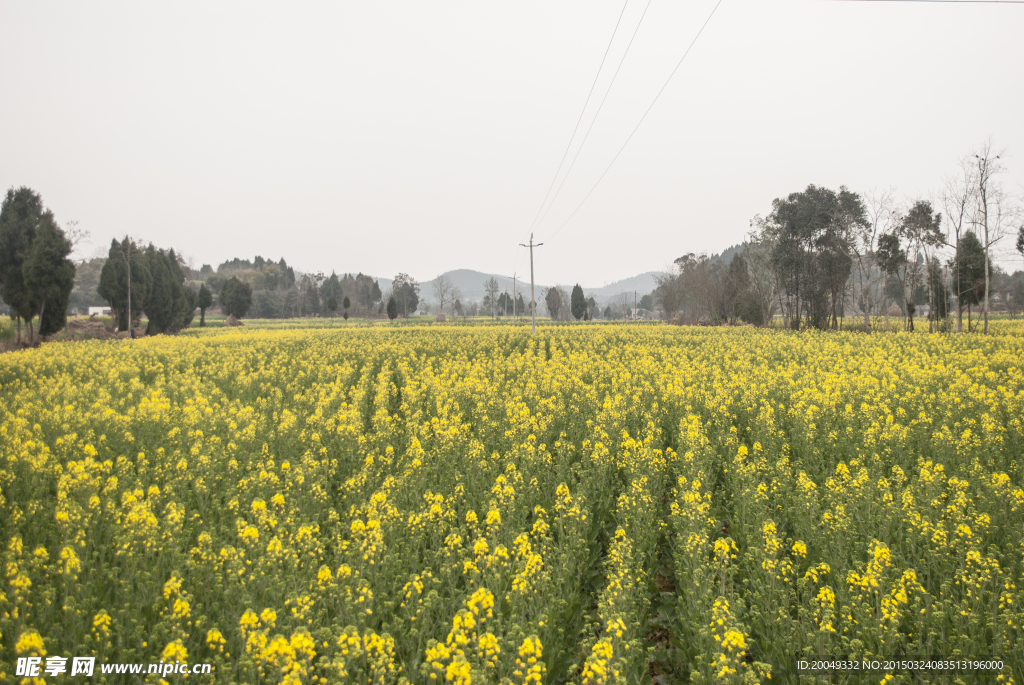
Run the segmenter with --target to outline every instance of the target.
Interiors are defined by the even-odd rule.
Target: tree
[[[393,295],[388,299],[387,306],[387,314],[389,319],[393,321],[397,317],[398,313],[398,307],[396,299]]]
[[[167,250],[159,249],[150,243],[144,254],[150,281],[143,309],[148,319],[146,335],[152,335],[169,332],[175,332],[190,325],[197,302],[197,293],[185,285],[185,279],[181,261],[173,249]]]
[[[225,282],[221,291],[220,300],[223,310],[227,315],[241,318],[245,316],[252,304],[252,285],[233,276]]]
[[[975,198],[977,205],[974,223],[982,229],[983,246],[985,259],[984,276],[985,283],[983,299],[984,333],[988,333],[989,300],[991,264],[990,253],[991,246],[1003,237],[1005,221],[1012,213],[1006,205],[1001,185],[993,178],[1005,170],[1000,161],[1006,150],[995,153],[992,147],[992,140],[988,139],[975,156],[978,172],[975,177],[977,184],[977,192]]]
[[[17,325],[17,341],[21,343],[21,321],[25,320],[29,327],[31,340],[31,321],[34,316],[34,303],[25,281],[23,267],[30,251],[38,223],[46,211],[38,194],[23,186],[16,191],[9,189],[0,208],[0,296],[10,307]]]
[[[335,316],[338,306],[338,302],[336,298],[332,295],[327,298],[326,306],[331,313],[331,317]]]
[[[420,287],[418,282],[406,273],[399,273],[395,278],[393,284],[393,291],[397,304],[403,315],[407,318],[411,312],[415,313],[419,305],[419,301]]]
[[[72,249],[71,243],[56,223],[43,221],[39,225],[29,254],[24,267],[26,286],[39,302],[39,323],[38,332],[40,336],[50,335],[63,329],[66,323],[66,315],[70,294],[74,286],[75,268],[74,264],[68,257]]]
[[[502,292],[497,299],[497,309],[506,320],[508,316],[513,309],[513,298],[506,292]]]
[[[1024,279],[1019,279],[1015,284],[1011,293],[1008,299],[1008,309],[1013,317],[1024,308]]]
[[[776,273],[772,267],[771,257],[773,246],[769,238],[755,231],[751,232],[743,251],[744,258],[747,264],[750,304],[750,318],[748,322],[758,326],[767,326],[771,324],[775,312],[776,298],[779,293],[776,283]],[[756,225],[760,219],[756,218],[750,225]]]
[[[205,283],[202,283],[198,292],[197,305],[200,310],[201,316],[200,327],[205,327],[205,310],[212,305],[213,301],[212,292],[207,288]]]
[[[930,299],[930,310],[929,314],[930,326],[934,323],[937,331],[939,319],[945,321],[949,314],[949,291],[946,285],[940,260],[936,257],[932,257],[929,262],[928,269],[928,291]]]
[[[547,289],[544,299],[548,312],[549,316],[552,321],[557,320],[565,315],[565,304],[561,290],[555,286]]]
[[[343,297],[343,289],[340,281],[336,273],[332,271],[331,275],[322,282],[320,290],[320,295],[322,300],[327,304],[333,297],[335,304],[335,309],[328,308],[333,315],[341,302]]]
[[[914,305],[913,298],[905,293],[914,293],[926,275],[920,272],[927,268],[931,257],[929,250],[934,250],[945,242],[940,231],[942,214],[934,212],[930,202],[926,200],[918,200],[900,220],[899,231],[908,242],[909,249],[915,252],[908,256],[904,300],[906,304],[907,330],[914,331],[913,319]],[[929,292],[930,311],[936,308]],[[929,314],[929,324],[931,329],[931,315]]]
[[[112,240],[107,259],[101,271],[98,293],[109,303],[117,321],[117,326],[120,331],[130,330],[132,324],[141,316],[149,290],[150,280],[148,264],[144,255],[135,242],[126,236],[123,241]]]
[[[851,243],[852,255],[857,268],[854,286],[859,285],[859,296],[855,287],[853,294],[853,304],[861,306],[864,316],[864,330],[869,333],[872,329],[871,315],[876,305],[885,306],[884,288],[878,288],[880,270],[875,268],[876,240],[882,233],[891,232],[895,218],[894,205],[895,190],[890,188],[882,191],[872,190],[867,193],[865,205],[865,223],[854,226]]]
[[[799,328],[802,317],[806,314],[807,324],[819,328],[838,327],[837,312],[843,300],[847,281],[852,269],[852,242],[857,230],[867,225],[866,211],[859,196],[842,187],[837,192],[810,184],[805,190],[774,201],[772,211],[765,223],[765,232],[772,245],[772,260],[779,284],[787,296],[791,328]]]
[[[490,277],[484,284],[485,295],[483,301],[483,305],[491,312],[492,318],[497,317],[498,307],[498,295],[500,288],[498,281],[494,277]]]
[[[443,315],[445,306],[451,304],[461,296],[458,288],[456,287],[448,276],[442,274],[433,280],[432,287],[433,291],[438,301],[440,308],[440,314]]]
[[[33,319],[40,315],[40,334],[45,335],[60,329],[63,324],[70,292],[73,287],[74,265],[67,257],[72,248],[63,231],[57,224],[51,211],[44,208],[40,195],[26,187],[9,189],[0,207],[0,296],[10,307],[17,324],[17,341],[21,343],[21,321],[28,325],[30,342],[34,342]]]
[[[1018,229],[1018,233],[1016,243],[1016,248],[1018,252],[1024,255],[1024,224]]]
[[[898,233],[894,232],[884,234],[879,237],[876,258],[879,267],[883,273],[890,277],[895,276],[899,281],[904,297],[904,312],[906,316],[906,291],[901,271],[905,269],[907,258],[906,252],[903,248]],[[888,332],[888,308],[886,308],[886,329]]]
[[[570,300],[570,310],[573,317],[577,320],[585,317],[587,309],[587,302],[583,290],[578,283],[572,289]]]
[[[971,332],[971,307],[980,303],[985,295],[985,288],[987,283],[986,272],[986,264],[983,244],[974,232],[966,232],[961,239],[959,254],[954,266],[953,280],[955,289],[960,295],[960,300],[968,306],[968,332]]]

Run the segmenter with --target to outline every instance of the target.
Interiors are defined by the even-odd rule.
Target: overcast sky
[[[357,271],[389,277],[402,270],[424,281],[455,267],[529,276],[529,261],[517,247],[527,236],[578,119],[623,6],[622,0],[515,2],[133,3],[0,2],[0,186],[36,189],[61,223],[74,219],[93,236],[85,254],[105,249],[112,236],[130,234],[185,253],[197,266],[236,257],[282,258],[303,271]],[[537,281],[598,285],[664,266],[685,252],[717,252],[744,238],[752,215],[768,213],[773,199],[814,184],[860,191],[893,186],[904,200],[937,196],[944,175],[989,136],[1008,151],[1003,182],[1012,194],[1024,191],[1024,5],[804,0],[725,0],[621,156],[573,218],[565,223],[618,151],[718,1],[630,0],[566,164],[571,161],[639,21],[639,28],[595,125],[556,201],[534,232],[545,245],[535,252]],[[1021,269],[1007,238],[1004,265]]]

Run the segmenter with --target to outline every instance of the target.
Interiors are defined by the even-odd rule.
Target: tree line
[[[681,323],[748,323],[768,326],[778,314],[788,328],[837,329],[845,316],[862,317],[864,330],[871,330],[872,318],[897,313],[905,330],[913,330],[915,313],[926,310],[929,330],[963,330],[963,315],[966,310],[970,330],[973,307],[982,308],[983,330],[987,333],[993,280],[992,246],[1016,232],[1017,248],[1024,255],[1024,219],[1020,203],[1006,193],[999,182],[1000,158],[988,143],[976,153],[962,158],[957,173],[946,178],[941,198],[945,216],[927,198],[900,205],[891,191],[863,196],[844,187],[834,190],[814,185],[773,201],[770,214],[753,218],[747,243],[728,263],[690,254],[675,260],[673,271],[660,277],[655,295],[665,317]],[[1002,297],[1012,309],[1024,303],[1024,280],[1019,278],[1010,298]]]

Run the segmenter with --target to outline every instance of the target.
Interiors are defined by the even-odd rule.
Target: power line
[[[715,6],[687,49],[670,74],[635,127],[597,181],[572,213],[547,239],[551,240],[571,220],[587,200],[603,179],[637,131],[668,85],[716,12],[723,0],[718,0]]]
[[[553,205],[572,170],[596,122],[602,108],[613,86],[618,74],[639,29],[648,10],[652,0],[648,0],[643,12],[618,65],[605,93],[576,153],[554,195],[540,219],[534,226],[535,227],[542,223]]]
[[[625,0],[624,4],[617,21],[593,82],[572,134],[551,183],[528,231],[524,232],[524,241],[527,233],[532,232],[537,222],[537,218],[543,209],[549,195],[557,180],[562,166],[567,156],[593,93],[614,39],[629,1]],[[513,271],[518,267],[518,260],[521,254],[521,249],[517,248]]]
[[[924,2],[938,4],[969,3],[967,4],[1024,4],[1024,0],[831,0],[829,1],[880,2]]]
[[[534,228],[555,183],[573,142],[597,83],[604,64],[608,55],[625,11],[628,5],[629,0],[626,0],[618,18],[611,37],[604,53],[597,72],[569,141],[558,166],[556,172],[530,227],[527,232]]]

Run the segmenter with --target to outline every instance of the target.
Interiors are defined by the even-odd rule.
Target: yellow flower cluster
[[[128,661],[191,660],[215,664],[206,682],[330,682],[575,683],[796,680],[792,655],[867,656],[958,654],[963,657],[1018,654],[1024,646],[1024,604],[1019,596],[1024,559],[1019,533],[1024,527],[1024,325],[1000,321],[994,336],[887,335],[614,325],[544,326],[537,336],[504,326],[292,327],[207,330],[134,341],[63,343],[0,356],[0,645],[12,656],[91,655]]]

